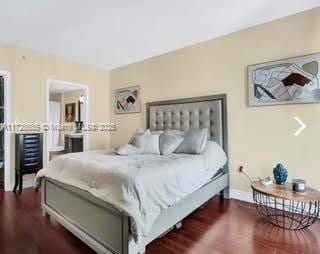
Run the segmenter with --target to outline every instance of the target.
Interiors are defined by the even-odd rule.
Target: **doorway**
[[[11,191],[11,173],[10,142],[10,133],[5,128],[0,131],[0,184],[2,188],[3,186],[5,191]],[[9,124],[11,120],[11,77],[9,72],[0,70],[0,124]]]
[[[88,87],[85,85],[69,82],[49,79],[47,82],[47,123],[48,129],[45,134],[46,135],[45,150],[45,156],[44,160],[45,164],[55,157],[65,153],[74,152],[79,152],[88,150],[88,133],[82,131],[82,126],[87,126],[89,117],[88,116],[89,111],[88,108]]]

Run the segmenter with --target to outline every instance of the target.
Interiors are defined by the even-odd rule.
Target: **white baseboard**
[[[230,189],[230,198],[239,200],[251,203],[253,203],[253,201],[252,192],[248,192],[236,189]]]
[[[33,180],[29,179],[25,180],[23,182],[23,188],[28,188],[33,187]]]
[[[23,189],[33,187],[33,180],[31,179],[27,179],[23,180]],[[7,189],[5,189],[6,192],[11,191],[13,191],[13,187],[14,187],[12,184],[11,188]]]

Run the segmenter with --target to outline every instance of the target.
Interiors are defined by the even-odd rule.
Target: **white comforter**
[[[204,152],[200,155],[172,154],[168,156],[152,155],[141,155],[119,156],[112,151],[95,151],[62,155],[52,160],[47,168],[39,171],[36,177],[35,186],[39,186],[41,177],[48,177],[87,191],[93,195],[111,204],[115,207],[129,216],[131,220],[131,230],[135,240],[137,240],[148,235],[153,223],[159,215],[161,211],[171,206],[202,186],[226,163],[226,156],[221,147],[213,142],[209,142]]]

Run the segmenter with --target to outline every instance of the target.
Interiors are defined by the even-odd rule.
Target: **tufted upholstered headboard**
[[[182,99],[147,103],[147,127],[152,131],[170,129],[174,129],[186,131],[192,128],[208,128],[208,139],[215,141],[221,145],[227,154],[227,99],[225,94],[216,95]]]

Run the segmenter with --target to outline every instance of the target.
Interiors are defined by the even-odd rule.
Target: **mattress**
[[[148,235],[153,223],[163,210],[175,204],[211,180],[215,175],[219,169],[223,167],[227,160],[225,153],[217,143],[209,141],[203,153],[198,155],[184,154],[173,154],[166,156],[147,154],[141,154],[126,156],[122,156],[116,155],[114,151],[94,151],[79,153],[74,153],[62,155],[52,160],[48,167],[39,171],[36,177],[35,185],[38,186],[42,177],[47,177],[58,181],[84,190],[112,205],[117,209],[129,216],[131,221],[131,231],[136,241]]]

